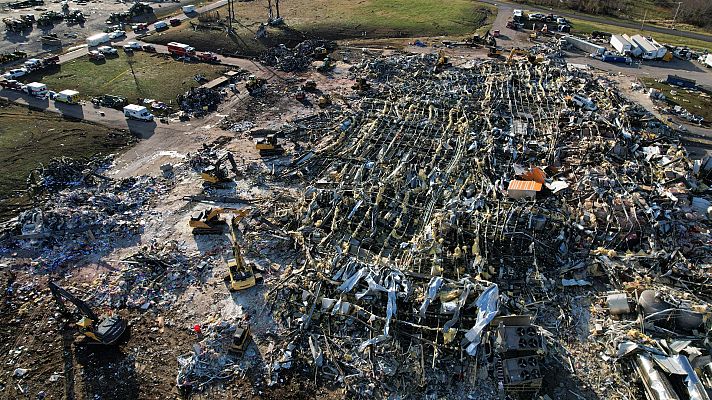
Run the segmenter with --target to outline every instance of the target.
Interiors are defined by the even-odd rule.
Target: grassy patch
[[[26,77],[25,81],[39,81],[47,84],[51,90],[60,91],[66,89],[78,90],[83,98],[88,99],[98,95],[109,94],[125,97],[133,103],[138,97],[156,99],[167,103],[174,102],[177,96],[183,93],[192,86],[200,86],[193,78],[197,74],[203,74],[208,79],[214,79],[224,71],[226,67],[201,63],[184,63],[173,60],[170,56],[136,52],[131,57],[120,51],[118,57],[107,58],[105,62],[95,63],[84,57],[63,64],[57,69],[39,74],[33,74]]]
[[[161,34],[151,36],[145,39],[155,43],[166,43],[170,41],[179,41],[188,43],[200,49],[219,50],[247,55],[256,54],[273,45],[283,43],[291,45],[309,38],[333,39],[415,37],[440,36],[460,36],[469,35],[493,21],[496,14],[496,7],[482,4],[472,0],[449,0],[446,7],[440,0],[295,0],[281,3],[281,15],[287,24],[279,28],[270,28],[266,39],[256,40],[254,35],[260,24],[268,18],[263,2],[235,2],[238,24],[237,35],[232,37],[220,31],[194,31],[188,22]],[[217,10],[223,18],[227,15],[226,6]]]
[[[634,29],[605,24],[598,23],[576,19],[571,19],[573,33],[582,33],[587,34],[596,31],[602,31],[617,34],[627,34],[631,36],[637,34],[641,34],[645,36],[651,36],[659,42],[679,46],[687,46],[694,49],[712,51],[712,43],[706,41],[683,37],[678,36],[647,31],[642,32]]]
[[[111,154],[127,146],[133,140],[128,134],[90,123],[69,121],[56,114],[30,110],[25,107],[0,103],[0,186],[0,221],[12,215],[12,209],[28,207],[30,200],[21,194],[26,187],[26,178],[32,170],[49,161],[52,157],[65,156],[74,158],[83,157],[90,157],[97,154]]]
[[[708,93],[697,90],[690,90],[672,86],[666,83],[650,78],[640,78],[643,83],[648,87],[660,90],[666,97],[666,102],[673,107],[677,105],[696,115],[701,115],[707,122],[712,121],[712,96]]]

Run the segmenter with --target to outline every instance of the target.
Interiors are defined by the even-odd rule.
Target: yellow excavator
[[[87,304],[55,283],[50,281],[49,286],[51,292],[62,310],[63,313],[69,314],[63,299],[67,300],[75,305],[82,315],[82,317],[76,324],[84,338],[75,342],[78,344],[95,344],[112,345],[119,341],[126,331],[127,324],[119,315],[112,315],[100,320],[100,319]]]
[[[240,220],[248,214],[246,211],[238,214],[231,219],[231,234],[233,258],[227,261],[228,273],[225,277],[225,281],[229,284],[229,291],[238,291],[250,288],[262,281],[262,275],[253,271],[252,265],[246,263],[241,253],[241,249],[238,242],[237,235],[238,227]]]
[[[238,174],[237,165],[233,156],[229,151],[226,154],[219,158],[211,165],[203,169],[201,176],[205,184],[217,186],[227,183],[232,182],[232,178],[229,176],[229,172],[223,163],[226,159],[230,162],[232,171],[236,175]]]
[[[527,57],[531,54],[527,51],[519,48],[513,48],[510,53],[507,59],[507,64],[511,64],[515,55],[522,55]]]
[[[247,211],[230,208],[208,208],[208,209],[197,211],[191,215],[189,225],[192,229],[192,235],[209,234],[223,234],[223,228],[228,225],[225,220],[220,218],[221,214],[230,212],[247,214]]]
[[[268,134],[263,138],[259,138],[256,142],[255,148],[259,150],[260,156],[266,156],[279,155],[283,154],[285,150],[278,142],[277,136],[274,134]]]

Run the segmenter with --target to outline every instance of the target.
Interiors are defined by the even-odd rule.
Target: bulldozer
[[[316,69],[317,71],[322,73],[326,73],[332,70],[334,67],[329,57],[325,57],[322,62]]]
[[[230,178],[228,170],[223,164],[226,159],[230,162],[232,171],[236,175],[238,175],[237,165],[233,156],[229,151],[226,154],[219,158],[211,165],[207,167],[201,172],[201,176],[204,180],[204,184],[218,186],[227,183],[232,182],[232,178]]]
[[[76,324],[82,336],[74,343],[78,344],[96,344],[111,345],[117,343],[123,336],[126,331],[127,326],[126,321],[117,315],[112,315],[100,320],[100,319],[86,303],[59,286],[54,282],[49,282],[49,288],[55,299],[64,313],[69,313],[62,299],[68,300],[75,305],[82,315],[82,317]]]
[[[230,208],[209,208],[204,210],[198,211],[192,214],[188,225],[192,228],[192,235],[209,234],[223,234],[223,229],[227,224],[227,222],[219,217],[224,213],[231,212],[240,213],[240,215],[244,212],[246,216],[246,211]]]
[[[263,138],[259,138],[256,142],[255,148],[259,150],[260,156],[265,156],[280,155],[284,153],[284,149],[278,142],[276,134],[268,134]]]
[[[258,78],[254,75],[250,75],[247,82],[245,86],[247,90],[250,95],[256,95],[264,91],[264,87],[268,81],[263,78]]]
[[[251,329],[249,323],[243,322],[236,327],[235,332],[231,341],[228,351],[236,355],[241,356],[245,353],[244,352],[248,346],[251,338]]]
[[[238,242],[237,235],[238,227],[240,220],[246,216],[248,212],[245,212],[232,217],[230,225],[231,227],[231,235],[233,258],[227,261],[228,273],[224,278],[229,287],[229,291],[238,291],[250,288],[262,281],[262,275],[253,271],[252,265],[246,263],[241,253],[241,249]]]

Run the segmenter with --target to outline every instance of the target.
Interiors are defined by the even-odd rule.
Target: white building
[[[610,40],[610,44],[621,54],[629,54],[632,50],[632,44],[624,37],[620,35],[612,35]]]

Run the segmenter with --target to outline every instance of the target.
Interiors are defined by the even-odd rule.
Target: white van
[[[151,121],[155,118],[148,110],[145,106],[136,105],[131,103],[123,108],[124,114],[128,119],[133,119],[145,121]]]
[[[196,8],[195,5],[186,5],[182,7],[182,11],[186,14],[190,14],[196,12]]]

